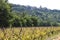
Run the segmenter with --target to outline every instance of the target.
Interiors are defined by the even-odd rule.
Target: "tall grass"
[[[0,29],[0,40],[44,40],[49,37],[51,37],[59,33],[60,33],[60,27],[28,27],[24,28],[26,27],[22,27],[20,28],[10,28]]]

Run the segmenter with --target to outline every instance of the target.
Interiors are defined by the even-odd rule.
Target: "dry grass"
[[[3,30],[4,29],[0,29],[0,40],[44,40],[48,37],[52,36],[59,33],[60,31],[60,27],[28,27],[24,28],[26,27],[22,27],[20,28],[7,28]]]

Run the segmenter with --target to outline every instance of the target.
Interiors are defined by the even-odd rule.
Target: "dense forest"
[[[0,27],[35,27],[40,26],[38,27],[43,26],[60,26],[60,10],[55,10],[57,9],[52,10],[45,7],[44,8],[40,6],[40,8],[28,6],[20,5],[8,3],[8,1],[6,0],[0,0]]]

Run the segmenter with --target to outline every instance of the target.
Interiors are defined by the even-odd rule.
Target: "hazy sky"
[[[28,5],[33,6],[40,7],[40,6],[49,8],[50,9],[59,9],[60,11],[60,0],[9,0],[10,3],[18,4],[23,5]]]

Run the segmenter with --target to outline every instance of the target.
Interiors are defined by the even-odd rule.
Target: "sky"
[[[38,7],[43,6],[41,7],[46,7],[50,9],[56,9],[60,10],[60,0],[9,0],[9,3],[17,4],[22,5],[26,5],[27,6],[28,5]]]

